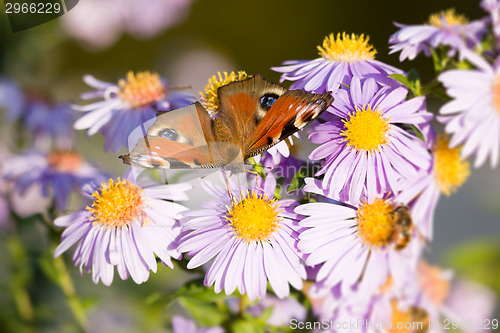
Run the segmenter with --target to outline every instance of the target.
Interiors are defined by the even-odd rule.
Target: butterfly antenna
[[[257,178],[256,183],[258,188],[263,192],[264,192],[264,189],[260,186],[259,179],[261,178],[259,174],[257,174],[259,173],[253,170],[249,170],[245,169],[246,172],[253,174],[255,174]]]
[[[225,177],[224,177],[228,192],[230,198],[232,203],[234,204],[235,202],[234,198],[231,191],[228,179],[229,179],[229,176],[225,175]]]
[[[169,85],[168,90],[185,90],[194,88],[191,86],[193,85],[188,85],[184,86],[170,86]]]

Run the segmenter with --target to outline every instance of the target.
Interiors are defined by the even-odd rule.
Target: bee
[[[392,215],[395,224],[394,227],[394,231],[392,237],[392,241],[395,245],[395,250],[400,251],[404,250],[410,242],[412,234],[413,224],[412,218],[409,209],[409,207],[403,204],[399,204],[394,210]]]
[[[418,326],[415,327],[414,333],[425,333],[429,331],[430,324],[428,323],[430,322],[429,315],[423,308],[412,306],[409,311],[411,317],[411,321]]]

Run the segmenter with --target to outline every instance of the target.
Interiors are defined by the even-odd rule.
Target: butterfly
[[[185,107],[158,115],[144,137],[140,138],[129,154],[119,156],[124,163],[147,168],[180,169],[190,168],[194,169],[224,167],[239,158],[244,160],[260,154],[304,127],[315,119],[331,105],[333,98],[330,93],[318,94],[309,93],[299,90],[289,90],[277,84],[268,82],[258,74],[245,80],[233,82],[219,88],[217,92],[219,100],[219,109],[216,117],[211,117],[208,111],[198,102]]]

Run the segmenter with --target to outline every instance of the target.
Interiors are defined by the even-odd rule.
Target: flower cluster
[[[475,301],[484,305],[473,318],[488,318],[495,300],[488,289],[453,277],[453,272],[428,264],[423,258],[424,248],[432,245],[435,211],[441,195],[450,196],[464,184],[472,171],[467,158],[475,156],[474,169],[482,166],[489,158],[492,169],[497,166],[500,150],[500,46],[496,40],[488,47],[479,48],[488,37],[499,37],[499,3],[486,0],[482,4],[492,17],[471,22],[451,9],[432,15],[425,25],[396,25],[399,30],[389,39],[391,53],[400,52],[400,60],[413,59],[419,54],[433,56],[437,80],[427,85],[400,69],[374,59],[377,53],[368,36],[344,33],[330,34],[318,48],[318,59],[304,61],[286,61],[272,70],[281,73],[281,81],[292,81],[290,88],[317,94],[331,94],[333,100],[324,113],[296,138],[307,137],[310,151],[297,154],[300,145],[283,135],[294,122],[271,124],[269,129],[280,134],[281,143],[249,160],[248,175],[232,165],[190,182],[164,182],[158,170],[142,172],[134,166],[121,177],[112,176],[84,160],[75,150],[73,129],[86,130],[89,137],[100,132],[104,138],[104,150],[114,152],[137,145],[130,133],[139,128],[143,138],[155,118],[161,115],[176,117],[159,135],[182,147],[197,140],[183,136],[177,127],[195,128],[198,118],[191,123],[174,111],[197,101],[195,109],[206,108],[214,131],[223,136],[228,127],[216,126],[226,121],[220,88],[252,77],[243,71],[214,75],[198,99],[153,72],[130,72],[113,84],[85,75],[84,82],[95,90],[82,94],[81,99],[94,101],[85,105],[54,104],[29,93],[7,78],[0,79],[0,104],[10,121],[17,120],[33,133],[35,141],[49,142],[44,148],[7,158],[1,169],[0,207],[9,207],[9,196],[25,194],[36,186],[42,197],[50,201],[40,215],[51,215],[53,231],[62,233],[53,257],[57,258],[74,246],[72,261],[81,271],[91,272],[94,283],[112,284],[116,268],[120,280],[130,279],[140,285],[158,271],[158,263],[197,274],[201,279],[190,281],[166,298],[180,297],[180,303],[195,319],[204,312],[186,300],[197,295],[196,304],[209,300],[222,314],[218,317],[196,322],[174,315],[173,332],[222,332],[229,327],[233,331],[260,331],[265,326],[281,327],[310,315],[320,320],[342,323],[354,318],[391,326],[356,328],[353,332],[384,332],[403,331],[398,324],[416,323],[408,332],[440,332],[439,318],[461,319],[469,315],[461,304]],[[426,96],[444,91],[447,96],[437,115],[427,108]],[[199,167],[198,152],[216,147],[208,145],[175,155]],[[73,194],[79,192],[85,201],[84,208],[65,216]],[[252,120],[259,122],[277,99],[257,106]],[[160,153],[171,147],[146,138],[145,143]],[[253,104],[254,100],[230,106],[238,110]],[[136,23],[123,20],[121,24],[126,31]],[[342,332],[343,325],[327,329]],[[127,1],[123,12],[134,7]],[[76,121],[73,110],[82,114]],[[245,127],[249,117],[238,125]]]

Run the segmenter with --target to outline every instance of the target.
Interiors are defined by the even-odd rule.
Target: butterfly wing
[[[234,136],[234,142],[241,146],[243,153],[252,140],[252,136],[257,126],[267,114],[271,102],[277,100],[282,94],[286,92],[286,89],[277,84],[272,83],[265,80],[258,74],[246,80],[234,82],[224,86],[218,89],[219,107],[219,113],[223,121]]]
[[[271,107],[265,116],[258,124],[252,136],[253,140],[245,148],[245,159],[259,154],[280,142],[301,129],[315,119],[331,105],[333,98],[330,93],[320,94],[315,94],[309,93],[299,90],[290,90],[281,95]]]
[[[329,93],[321,94],[313,94],[298,90],[288,91],[279,85],[266,81],[258,74],[249,79],[232,83],[222,87],[218,91],[221,118],[235,137],[235,141],[240,145],[244,159],[257,155],[268,149],[299,130],[315,119],[333,102],[333,98]]]
[[[135,146],[128,155],[120,156],[124,163],[147,168],[181,169],[186,168],[213,168],[230,163],[240,152],[239,147],[233,143],[225,142],[217,142],[213,129],[213,123],[207,111],[198,102],[191,105],[158,115],[153,125],[148,128],[146,136],[139,138]],[[140,127],[135,130],[139,133],[145,133]]]

